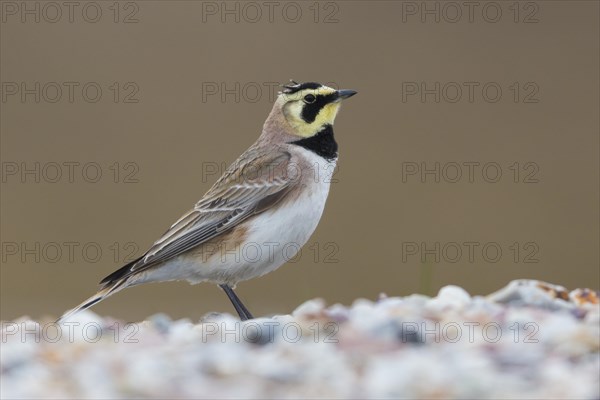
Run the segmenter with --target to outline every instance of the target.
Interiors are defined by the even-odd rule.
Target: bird
[[[262,276],[275,270],[296,255],[314,232],[322,216],[330,187],[330,183],[338,158],[338,145],[334,137],[333,124],[343,100],[355,95],[357,91],[348,89],[340,90],[315,82],[299,83],[293,80],[283,85],[263,126],[260,136],[223,174],[195,205],[169,228],[142,256],[105,277],[100,283],[100,290],[78,306],[64,313],[58,323],[126,288],[146,283],[182,280],[193,284],[208,282],[216,284],[225,292],[242,321],[254,318],[233,290],[239,282]]]

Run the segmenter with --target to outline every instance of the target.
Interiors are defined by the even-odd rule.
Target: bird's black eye
[[[306,94],[308,95],[304,96],[304,102],[308,104],[314,103],[316,101],[316,97],[315,96],[311,94]]]

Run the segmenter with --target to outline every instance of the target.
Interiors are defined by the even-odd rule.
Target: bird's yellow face
[[[282,108],[283,114],[297,136],[306,138],[313,136],[323,129],[326,125],[333,125],[336,116],[342,100],[356,94],[356,91],[350,90],[337,90],[317,83],[310,82],[291,86],[286,86],[284,91],[280,95],[284,103]]]

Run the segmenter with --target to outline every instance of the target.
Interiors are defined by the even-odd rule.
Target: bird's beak
[[[342,100],[351,97],[356,94],[357,94],[357,91],[348,89],[342,89],[344,90],[339,90],[336,92],[337,96],[337,101],[341,101]]]

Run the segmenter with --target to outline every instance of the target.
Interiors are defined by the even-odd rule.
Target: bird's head
[[[353,90],[337,90],[327,86],[315,82],[297,83],[291,80],[291,83],[283,86],[283,90],[279,94],[273,111],[280,113],[291,128],[291,132],[293,135],[305,138],[310,137],[316,134],[328,125],[333,125],[336,116],[342,100],[350,97],[358,93]]]

